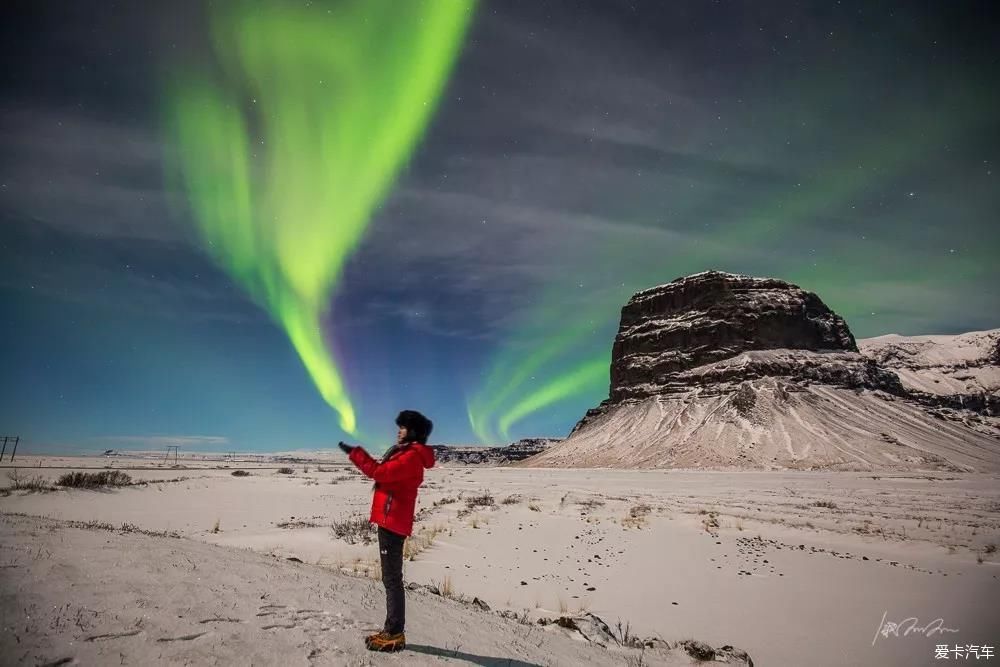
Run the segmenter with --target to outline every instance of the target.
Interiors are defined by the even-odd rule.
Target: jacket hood
[[[433,449],[427,445],[416,442],[413,442],[409,445],[418,453],[425,468],[431,468],[435,463],[435,457]]]

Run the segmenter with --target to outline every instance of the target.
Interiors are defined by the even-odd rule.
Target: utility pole
[[[175,445],[167,445],[167,452],[164,461],[165,464],[169,460],[169,456],[171,452],[175,455],[175,466],[178,462],[178,453],[179,447]]]
[[[6,448],[9,443],[13,444],[12,454],[10,460],[13,461],[16,453],[17,445],[19,441],[19,436],[3,436],[2,448],[0,448],[0,461],[1,463],[6,452]]]

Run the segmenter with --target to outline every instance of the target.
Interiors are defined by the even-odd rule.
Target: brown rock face
[[[610,401],[661,393],[657,388],[672,384],[685,371],[736,356],[744,352],[775,349],[857,352],[855,340],[844,320],[827,307],[816,295],[784,281],[711,271],[683,278],[635,294],[623,308],[620,327],[612,352]]]

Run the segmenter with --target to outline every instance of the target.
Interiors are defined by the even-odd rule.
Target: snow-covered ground
[[[589,612],[640,637],[661,637],[665,643],[642,654],[642,664],[690,664],[686,652],[666,645],[687,638],[746,650],[757,665],[931,665],[936,644],[997,644],[1000,634],[994,606],[1000,590],[1000,481],[996,475],[829,472],[758,472],[440,467],[428,471],[405,577],[411,583],[452,590],[452,597],[480,598],[492,612],[420,591],[408,591],[408,642],[415,648],[398,656],[371,656],[361,645],[361,636],[380,624],[384,611],[375,544],[349,544],[331,531],[333,522],[367,515],[371,484],[342,464],[295,464],[292,476],[257,464],[188,462],[187,468],[128,471],[149,484],[108,491],[11,492],[0,500],[0,566],[3,654],[30,664],[73,657],[83,664],[205,662],[216,656],[222,664],[363,664],[370,656],[377,663],[422,664],[638,664],[638,651],[592,645],[574,632],[532,621]],[[53,480],[66,469],[113,464],[96,459],[25,459],[19,473]],[[880,624],[909,617],[926,624],[938,618],[955,633],[879,635]],[[64,521],[128,524],[150,531],[175,531],[181,539],[50,524],[13,513]],[[499,616],[498,610],[521,615],[524,623]],[[230,475],[237,466],[251,473],[247,478]]]

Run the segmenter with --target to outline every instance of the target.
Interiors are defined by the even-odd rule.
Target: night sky
[[[814,292],[847,320],[856,337],[959,332],[1000,327],[1000,112],[996,10],[991,2],[484,2],[465,11],[463,2],[215,4],[172,2],[5,2],[0,33],[0,314],[3,323],[0,434],[21,435],[23,453],[153,449],[179,443],[185,451],[277,451],[330,448],[341,438],[380,448],[392,442],[396,411],[417,408],[435,421],[432,443],[497,443],[530,436],[564,436],[584,412],[607,396],[610,350],[622,305],[633,292],[710,268],[786,279]]]

